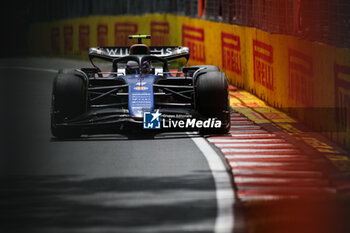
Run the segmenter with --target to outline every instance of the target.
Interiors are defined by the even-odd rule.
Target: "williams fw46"
[[[68,69],[60,70],[53,83],[51,114],[51,130],[54,137],[65,138],[79,137],[83,132],[87,133],[96,130],[113,130],[113,132],[128,131],[132,128],[150,132],[175,131],[179,130],[186,131],[198,130],[202,133],[209,134],[224,134],[228,132],[230,127],[230,111],[227,79],[225,73],[221,72],[217,66],[204,65],[184,67],[190,56],[188,47],[150,47],[142,43],[141,39],[149,39],[151,36],[141,35],[129,36],[129,38],[138,39],[138,43],[128,47],[118,47],[90,48],[89,55],[92,67],[72,70]]]

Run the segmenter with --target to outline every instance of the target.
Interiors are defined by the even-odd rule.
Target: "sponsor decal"
[[[63,30],[64,42],[64,51],[67,52],[72,52],[73,50],[73,26],[69,25],[70,26],[64,26]]]
[[[143,124],[143,128],[146,129],[160,129],[161,127],[161,112],[160,114],[158,109],[156,112],[144,112]]]
[[[222,32],[221,34],[222,54],[222,58],[223,68],[229,71],[232,71],[239,75],[243,74],[242,73],[241,56],[241,52],[240,37],[233,34]]]
[[[335,105],[339,110],[337,113],[337,121],[340,126],[348,130],[349,132],[350,124],[350,66],[345,66],[336,64],[334,65],[335,83]]]
[[[97,46],[102,47],[107,46],[108,44],[108,25],[104,24],[98,24],[97,27]]]
[[[133,106],[131,108],[133,115],[138,117],[142,117],[143,115],[144,110],[150,111],[153,101],[153,95],[150,93],[146,91],[133,91],[135,92],[131,92],[131,99],[129,103],[129,106]]]
[[[126,47],[122,48],[106,48],[106,51],[109,56],[115,56],[119,57],[120,56],[124,56],[129,55],[129,47]]]
[[[313,67],[312,58],[300,52],[293,49],[288,49],[289,74],[289,97],[298,103],[302,104],[305,106],[313,106]]]
[[[147,82],[143,81],[139,81],[134,84],[136,85],[140,85],[141,86],[147,84]]]
[[[152,21],[150,25],[151,31],[151,46],[165,46],[170,44],[169,35],[169,22],[162,22]]]
[[[205,62],[205,50],[204,39],[205,41],[204,29],[185,25],[183,25],[182,28],[182,42],[184,46],[189,47],[191,54],[190,53],[191,59],[200,62]]]
[[[163,47],[151,47],[151,54],[155,54],[157,56],[168,56],[172,54],[179,54],[185,52],[187,52],[186,48],[181,48]],[[104,48],[106,52],[109,56],[116,56],[116,57],[129,55],[129,47],[122,47],[118,48]]]
[[[133,88],[134,90],[141,91],[148,90],[148,87],[144,86],[137,86]]]
[[[90,44],[90,29],[89,25],[80,25],[79,28],[79,48],[80,52],[87,52],[89,50]]]
[[[115,26],[115,46],[129,46],[135,43],[133,42],[135,41],[128,39],[128,37],[129,35],[136,34],[138,30],[138,25],[135,23],[128,22],[125,22],[121,23],[116,23]]]
[[[258,83],[271,90],[275,89],[274,88],[273,64],[273,48],[272,46],[265,43],[257,40],[253,40],[253,51],[254,81]]]
[[[220,128],[222,124],[222,122],[221,121],[214,118],[210,118],[206,120],[198,120],[194,118],[188,118],[185,120],[176,120],[170,119],[167,121],[166,122],[164,118],[163,121],[163,128]]]
[[[151,54],[154,54],[158,56],[167,56],[173,54],[177,54],[175,53],[179,51],[178,50],[173,48],[167,47],[169,48],[151,48]]]
[[[59,27],[55,27],[51,29],[51,48],[52,52],[57,53],[59,53],[60,49],[60,45],[59,40],[60,32]]]
[[[159,128],[167,129],[174,128],[181,129],[190,128],[188,129],[209,128],[219,128],[222,126],[222,122],[220,120],[213,118],[209,118],[205,120],[201,120],[194,118],[190,115],[183,115],[179,114],[173,115],[163,115],[157,111],[148,112],[144,112],[143,127],[145,129],[161,129]]]

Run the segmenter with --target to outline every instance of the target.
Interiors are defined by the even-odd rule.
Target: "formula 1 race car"
[[[142,39],[150,39],[150,35],[130,35],[130,39],[138,39],[138,43],[128,47],[118,47],[90,48],[89,57],[93,67],[88,68],[60,70],[54,80],[52,94],[51,119],[51,129],[53,136],[60,138],[70,138],[79,136],[90,129],[114,129],[119,132],[133,127],[144,131],[151,130],[156,132],[167,131],[193,131],[198,130],[202,133],[209,134],[224,134],[228,132],[230,127],[230,111],[227,79],[225,73],[221,72],[217,66],[204,65],[184,67],[190,57],[189,48],[172,46],[166,47],[150,47],[142,43]]]

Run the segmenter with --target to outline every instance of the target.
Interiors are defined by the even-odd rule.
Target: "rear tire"
[[[228,84],[227,79],[225,73],[216,71],[211,71],[213,72],[208,72],[199,74],[197,81],[197,97],[196,102],[197,108],[199,113],[204,116],[210,118],[214,118],[220,120],[222,124],[220,128],[213,128],[201,129],[200,132],[204,134],[225,134],[229,131],[230,127],[230,111],[228,91]]]
[[[73,119],[82,114],[86,111],[86,82],[83,76],[77,72],[73,70],[60,70],[58,74],[54,80],[52,93],[51,114],[51,129],[52,135],[58,138],[70,138],[79,137],[81,134],[81,127],[70,126],[64,125],[59,125]]]

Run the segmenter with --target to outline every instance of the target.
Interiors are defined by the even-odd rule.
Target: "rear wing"
[[[190,52],[188,47],[174,46],[151,46],[150,49],[150,55],[151,55],[163,58],[169,61],[184,57],[188,60],[189,58]],[[124,57],[129,55],[129,51],[130,47],[98,47],[94,48],[90,48],[89,51],[89,55],[90,59],[94,58],[98,58],[109,61],[113,61],[116,58]]]

